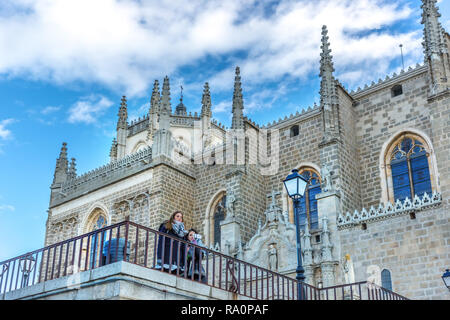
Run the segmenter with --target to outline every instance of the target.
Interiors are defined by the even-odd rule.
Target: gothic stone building
[[[423,0],[424,63],[352,92],[347,91],[335,77],[327,28],[323,26],[320,67],[320,105],[260,127],[245,116],[240,71],[236,68],[232,111],[233,115],[231,128],[226,128],[212,119],[210,91],[207,82],[204,87],[201,115],[187,113],[182,98],[174,113],[171,106],[169,79],[165,77],[161,92],[155,80],[148,116],[128,123],[126,97],[122,99],[118,115],[117,136],[112,145],[108,164],[82,175],[77,175],[74,157],[69,165],[65,142],[56,164],[47,221],[45,246],[127,219],[155,229],[176,210],[183,211],[186,226],[198,229],[208,245],[239,258],[295,277],[296,259],[294,221],[292,203],[284,191],[283,180],[295,167],[310,182],[300,207],[302,243],[306,282],[323,287],[368,279],[412,299],[448,299],[449,295],[441,279],[444,269],[450,267],[450,37],[441,26],[435,0]]]

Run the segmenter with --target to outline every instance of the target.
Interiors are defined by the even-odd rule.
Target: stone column
[[[323,288],[333,286],[335,285],[335,278],[334,274],[335,264],[334,262],[322,262],[321,267],[322,274]]]
[[[241,241],[240,230],[240,223],[234,217],[221,221],[220,225],[221,231],[221,251],[226,254],[230,255],[234,255],[237,251],[237,250]]]
[[[321,193],[316,195],[318,210],[319,228],[323,230],[323,219],[327,217],[327,224],[326,228],[329,235],[329,242],[333,248],[331,257],[333,261],[339,261],[341,256],[340,247],[340,239],[339,234],[337,228],[337,218],[341,210],[340,199],[340,195],[339,191],[333,190]]]
[[[302,237],[303,237],[303,244],[302,248],[303,260],[304,274],[305,278],[305,282],[311,285],[314,285],[314,275],[313,262],[313,258],[312,254],[313,252],[311,244],[311,233],[310,235],[308,224],[305,224],[305,230]]]

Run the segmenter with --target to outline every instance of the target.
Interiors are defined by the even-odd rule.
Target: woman
[[[176,211],[171,215],[170,219],[161,224],[158,231],[168,234],[170,237],[159,235],[159,239],[157,249],[157,264],[154,269],[161,269],[165,271],[176,273],[178,268],[180,275],[184,270],[184,259],[185,245],[176,239],[183,239],[188,232],[185,229],[183,221],[183,215],[180,211]]]
[[[194,280],[199,280],[206,283],[206,276],[205,271],[203,267],[200,263],[200,258],[204,259],[206,255],[206,251],[196,247],[188,245],[187,254],[187,266],[188,272],[187,277],[192,279],[192,273]],[[195,229],[190,229],[186,236],[186,240],[190,242],[199,246],[204,246],[201,240],[201,236],[197,232]]]

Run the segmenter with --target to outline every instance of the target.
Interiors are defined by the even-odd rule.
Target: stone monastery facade
[[[176,210],[183,211],[186,227],[196,228],[209,246],[249,262],[295,277],[296,262],[295,232],[292,204],[284,189],[283,180],[295,168],[310,181],[301,209],[303,263],[307,282],[315,286],[324,287],[368,279],[412,299],[449,299],[449,294],[440,277],[450,263],[450,36],[441,26],[435,0],[422,0],[424,37],[424,63],[350,93],[335,77],[327,28],[323,26],[320,67],[321,87],[319,105],[262,127],[245,117],[240,68],[236,68],[232,109],[232,128],[226,128],[212,119],[210,90],[207,82],[204,86],[201,115],[188,113],[182,101],[172,111],[169,78],[165,77],[160,92],[159,81],[155,80],[148,115],[129,124],[127,117],[127,100],[123,97],[119,109],[116,138],[112,144],[109,163],[82,175],[77,175],[75,159],[69,161],[65,142],[57,160],[51,192],[46,230],[45,245],[49,245],[125,219],[155,229]]]

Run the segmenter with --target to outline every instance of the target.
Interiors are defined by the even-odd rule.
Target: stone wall
[[[361,192],[362,207],[377,206],[381,201],[380,155],[383,144],[395,134],[407,128],[419,129],[431,137],[430,109],[427,103],[427,93],[426,74],[423,73],[400,82],[403,88],[403,94],[395,97],[391,97],[391,87],[386,87],[367,95],[358,96],[355,102],[355,110],[357,114],[356,128],[357,142],[359,149],[359,176]],[[353,210],[361,208],[349,208],[349,211]]]
[[[289,211],[289,208],[283,180],[291,173],[291,170],[305,164],[313,164],[320,167],[320,154],[318,146],[322,137],[322,119],[320,113],[316,113],[306,119],[295,121],[286,126],[279,127],[280,133],[279,149],[280,155],[279,161],[280,165],[276,174],[269,176],[265,176],[266,184],[266,194],[269,194],[273,189],[282,193],[281,204],[283,211]],[[290,137],[290,128],[294,125],[299,125],[299,135]],[[265,198],[266,208],[269,203],[270,199]],[[293,222],[293,217],[291,211],[290,221]]]
[[[354,267],[356,281],[366,281],[371,275],[370,271],[374,270],[380,272],[384,269],[388,269],[391,273],[392,287],[393,291],[411,299],[450,299],[450,295],[441,278],[444,271],[450,264],[450,218],[448,214],[448,207],[442,206],[417,213],[415,219],[411,219],[409,215],[400,216],[377,222],[368,223],[366,231],[356,227],[339,231],[341,242],[341,255],[350,254]],[[378,272],[378,281],[380,281]]]

